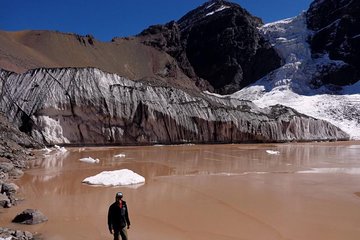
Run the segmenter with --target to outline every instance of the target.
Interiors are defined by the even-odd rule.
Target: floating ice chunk
[[[95,159],[90,157],[85,157],[87,158],[83,158],[79,159],[80,161],[90,163],[98,163],[101,161],[99,159]]]
[[[122,170],[108,171],[104,171],[94,176],[89,177],[85,179],[81,182],[93,185],[115,186],[120,186],[131,185],[140,184],[145,182],[145,178],[142,176],[128,169],[120,169]]]
[[[126,155],[121,153],[122,154],[118,154],[113,157],[123,158],[127,156]]]
[[[80,152],[85,151],[85,150],[84,146],[83,148],[78,148],[79,153]]]
[[[275,155],[279,155],[281,153],[278,151],[271,150],[267,150],[265,151],[269,154]]]
[[[40,150],[46,153],[43,154],[48,154],[53,151],[51,150],[53,149],[50,149],[46,147]]]
[[[255,174],[266,174],[270,172],[255,171],[257,172],[245,172],[241,175]]]
[[[56,156],[63,155],[68,152],[67,149],[66,149],[63,147],[57,146],[59,145],[55,145],[53,146],[55,147],[50,149],[46,147],[43,149],[41,150],[45,153],[42,155],[47,158],[51,156]]]
[[[313,168],[309,170],[299,171],[296,173],[320,173],[337,174],[360,174],[360,168]]]
[[[64,153],[67,152],[67,148],[66,150],[65,147],[61,147],[57,145],[54,145],[55,149],[60,152]]]

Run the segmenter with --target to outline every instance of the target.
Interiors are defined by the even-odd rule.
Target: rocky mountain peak
[[[178,20],[181,30],[187,30],[189,26],[196,24],[204,20],[209,20],[205,18],[215,17],[219,17],[230,14],[241,14],[251,18],[257,25],[262,25],[261,19],[253,16],[238,4],[230,2],[223,0],[213,0],[207,2],[195,9],[191,11]]]
[[[232,93],[253,82],[275,69],[281,65],[281,59],[273,48],[262,36],[258,29],[262,22],[259,18],[253,16],[239,5],[231,2],[220,0],[215,0],[206,3],[191,11],[178,20],[164,25],[157,25],[143,31],[139,36],[144,44],[149,45],[166,52],[175,58],[185,74],[197,82],[197,85],[204,89],[213,90],[220,93]],[[265,58],[270,61],[261,61]]]

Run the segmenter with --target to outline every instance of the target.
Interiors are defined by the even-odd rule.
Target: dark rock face
[[[34,209],[26,209],[15,217],[13,220],[13,222],[18,223],[30,225],[38,224],[44,222],[48,220],[46,216],[38,210]]]
[[[255,81],[281,65],[281,59],[268,42],[266,42],[257,29],[262,23],[260,19],[250,15],[247,11],[236,4],[221,0],[210,1],[190,12],[176,22],[171,22],[165,25],[159,25],[153,26],[143,31],[139,36],[144,44],[152,46],[160,50],[165,51],[176,59],[182,69],[188,76],[197,81],[197,84],[201,87],[216,91],[220,93],[231,93],[240,89]],[[268,61],[262,61],[265,57]]]
[[[337,68],[330,67],[325,67],[321,79],[324,84],[329,83],[339,85],[346,85],[356,83],[360,78],[360,1],[352,0],[316,0],[311,5],[307,13],[307,22],[308,28],[314,31],[314,34],[310,40],[313,55],[328,53],[331,60],[341,60],[346,63]]]
[[[31,152],[24,147],[39,148],[43,146],[43,145],[39,143],[24,133],[20,132],[18,128],[11,124],[4,115],[0,111],[0,207],[10,207],[16,204],[17,200],[16,195],[18,187],[14,184],[9,182],[13,179],[20,178],[23,174],[23,170],[26,166],[27,162],[31,157]]]

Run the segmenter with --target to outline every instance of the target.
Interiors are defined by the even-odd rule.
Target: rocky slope
[[[206,3],[190,12],[177,21],[170,22],[164,25],[160,25],[152,26],[144,31],[138,36],[144,44],[149,45],[166,52],[175,58],[180,66],[189,77],[198,81],[198,85],[204,84],[200,79],[205,79],[210,85],[209,89],[213,90],[220,93],[231,93],[257,80],[273,70],[281,66],[281,59],[273,48],[262,36],[257,28],[263,24],[259,18],[253,16],[237,4],[222,0],[213,0]],[[267,58],[267,62],[262,60]]]
[[[31,152],[26,148],[38,148],[42,146],[42,144],[38,143],[33,139],[27,135],[21,132],[10,123],[1,111],[0,113],[0,207],[10,207],[16,203],[16,197],[15,195],[18,187],[11,182],[13,179],[21,177],[23,174],[23,169],[27,167],[27,163],[31,158]],[[1,236],[1,229],[0,234]]]
[[[192,80],[189,79],[181,70],[174,59],[166,53],[144,45],[135,38],[127,38],[119,39],[115,42],[102,42],[98,41],[91,36],[81,36],[74,34],[38,30],[34,31],[9,32],[0,31],[0,68],[19,73],[22,73],[30,69],[45,67],[46,68],[77,67],[94,67],[135,80],[152,81],[195,89],[197,88]]]
[[[191,142],[197,143],[210,142],[269,142],[327,140],[343,140],[348,139],[348,135],[327,122],[308,117],[288,108],[278,105],[264,109],[260,109],[250,102],[218,97],[193,91],[187,91],[177,88],[132,81],[114,74],[106,73],[94,68],[67,68],[65,69],[40,69],[29,71],[23,74],[18,74],[5,71],[1,71],[1,96],[0,107],[17,126],[40,141],[53,144],[107,144],[111,143],[130,144],[176,143]]]
[[[21,169],[27,166],[25,162],[29,159],[30,153],[26,148],[39,148],[43,146],[41,143],[37,142],[26,134],[22,132],[7,120],[7,117],[0,111],[0,165],[3,163],[7,163],[12,164],[13,166],[10,170],[5,172],[5,175],[1,175],[0,180],[6,180],[10,177],[14,176],[16,177],[17,170],[13,168],[13,167]],[[5,170],[3,169],[0,167],[0,170]],[[12,169],[14,172],[12,173]]]

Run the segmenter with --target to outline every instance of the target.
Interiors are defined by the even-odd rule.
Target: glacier
[[[267,107],[276,104],[281,104],[293,108],[299,112],[315,118],[325,120],[333,124],[349,134],[351,139],[360,140],[360,82],[350,85],[341,87],[328,85],[320,87],[313,86],[312,80],[317,76],[324,66],[341,66],[345,62],[331,60],[326,53],[321,56],[316,58],[312,58],[310,46],[307,41],[313,33],[307,29],[305,13],[303,13],[298,16],[263,25],[260,29],[262,33],[270,42],[285,61],[284,65],[252,84],[229,96],[233,98],[253,101],[258,107]]]
[[[158,85],[130,80],[112,73],[107,73],[95,68],[60,68],[48,69],[43,68],[33,70],[20,74],[0,70],[0,87],[1,91],[0,108],[13,123],[39,141],[48,144],[146,144],[205,143],[273,142],[300,141],[333,140],[346,140],[350,137],[344,132],[326,121],[316,119],[299,113],[293,109],[278,105],[261,108],[250,101],[198,92],[193,90],[176,88],[165,85]]]

